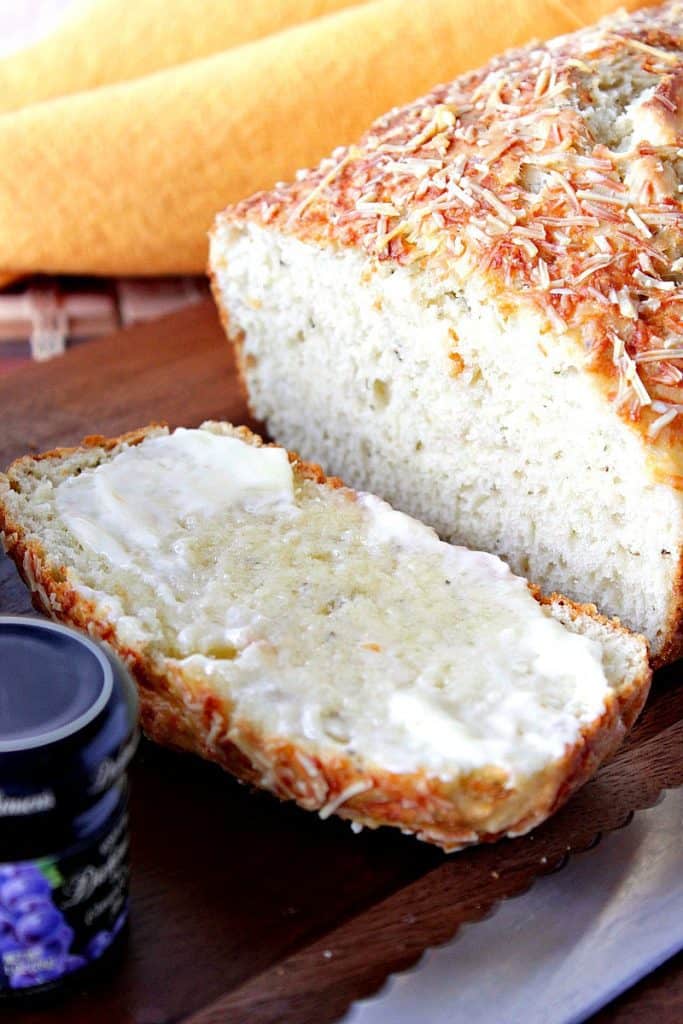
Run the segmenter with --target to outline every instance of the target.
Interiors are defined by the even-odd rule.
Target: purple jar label
[[[107,832],[93,841],[50,858],[0,864],[0,992],[31,988],[51,983],[99,959],[114,941],[127,920],[129,871],[127,814],[124,810],[111,824]]]

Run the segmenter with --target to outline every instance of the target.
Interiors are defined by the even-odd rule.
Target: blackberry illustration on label
[[[74,931],[53,901],[52,887],[37,864],[0,865],[0,950],[2,955],[3,981],[15,989],[38,985],[55,979],[85,964],[85,958],[72,952]]]
[[[26,995],[52,988],[102,959],[122,935],[128,916],[129,856],[126,771],[137,744],[137,704],[132,684],[125,671],[107,650],[65,628],[37,620],[0,618],[0,778],[0,997]]]
[[[93,849],[65,855],[61,859],[0,865],[0,985],[13,989],[27,988],[51,982],[100,958],[125,926],[128,910],[128,879],[126,818],[124,814],[111,833]],[[104,856],[112,838],[119,840],[112,848],[113,855],[99,863],[92,863],[96,858]]]

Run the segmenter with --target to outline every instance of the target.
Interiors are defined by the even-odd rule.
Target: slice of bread
[[[244,429],[211,422],[194,431],[151,427],[116,439],[88,438],[82,447],[19,459],[0,480],[0,537],[44,611],[104,639],[127,661],[139,685],[143,726],[152,739],[212,758],[240,778],[326,816],[336,812],[359,826],[394,825],[448,849],[526,831],[555,810],[614,750],[642,707],[650,682],[646,641],[595,613],[557,596],[545,599],[496,557],[444,544],[433,531],[370,495],[354,492],[281,448],[267,445]]]
[[[683,161],[683,4],[670,3],[503,56],[381,119],[353,146],[340,149],[314,169],[224,211],[213,230],[210,261],[216,298],[238,355],[252,411],[276,440],[431,524],[443,538],[499,554],[520,574],[578,601],[590,601],[648,638],[657,664],[683,654]]]

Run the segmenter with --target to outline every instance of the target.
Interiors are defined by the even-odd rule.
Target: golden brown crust
[[[38,462],[53,459],[62,459],[76,453],[84,448],[103,448],[108,451],[121,444],[128,444],[133,445],[139,443],[147,437],[150,431],[156,429],[162,429],[166,427],[165,423],[152,422],[145,427],[126,432],[118,437],[111,438],[100,435],[86,435],[79,445],[59,447],[39,454],[23,456],[13,461],[10,468],[19,468],[22,462]]]
[[[95,603],[85,597],[70,583],[68,567],[52,565],[39,543],[28,538],[20,524],[12,520],[0,494],[0,538],[32,593],[35,606],[58,620],[71,624],[108,643],[128,665],[139,687],[142,727],[153,740],[215,761],[240,779],[266,789],[309,810],[318,810],[324,818],[332,812],[366,826],[394,825],[450,851],[473,842],[486,842],[527,831],[552,813],[597,770],[598,765],[616,749],[640,711],[649,691],[650,673],[644,656],[642,673],[609,697],[602,717],[583,729],[580,736],[563,757],[515,788],[508,788],[502,772],[490,768],[474,771],[447,784],[423,773],[393,774],[378,768],[359,768],[352,759],[340,755],[325,757],[283,738],[262,736],[247,722],[233,719],[229,705],[217,698],[203,678],[192,677],[171,658],[152,657],[119,642],[114,625],[99,614]],[[578,605],[556,595],[545,599],[532,589],[543,604],[561,604],[573,619],[585,616],[627,634],[619,624],[599,616],[591,605]],[[87,444],[110,450],[123,442],[137,444],[150,432],[148,427],[119,438],[88,439]],[[298,471],[317,481],[343,487],[341,481],[326,479],[319,467],[301,463],[293,455]],[[72,454],[76,449],[55,449],[52,453],[17,460],[12,466],[21,469],[26,462]],[[264,443],[247,428],[238,428],[239,435],[254,445]]]
[[[225,211],[218,222],[254,222],[316,244],[354,248],[365,255],[369,265],[423,263],[457,283],[475,272],[505,315],[531,306],[544,317],[549,332],[575,340],[615,409],[675,464],[675,486],[683,487],[683,352],[679,342],[683,320],[683,205],[677,185],[683,176],[679,146],[683,143],[683,4],[677,1],[626,16],[618,15],[574,34],[506,54],[378,120],[355,146],[341,147],[312,171],[300,173],[294,182],[254,196]],[[624,87],[609,82],[610,70],[616,80],[635,82],[633,115],[622,112]],[[593,110],[612,88],[613,104],[600,123]],[[611,136],[624,116],[634,124],[620,128],[626,140]]]
[[[683,4],[677,1],[626,16],[617,15],[579,33],[509,53],[377,121],[355,146],[341,147],[315,169],[300,173],[295,181],[249,198],[220,214],[216,226],[250,223],[289,234],[314,245],[354,249],[366,259],[369,274],[382,264],[423,265],[460,285],[466,277],[478,277],[505,318],[529,307],[544,319],[545,343],[574,343],[613,409],[642,437],[654,481],[683,493],[683,199]],[[655,665],[667,664],[683,654],[683,559],[682,555]],[[213,289],[225,328],[234,341],[240,378],[248,401],[247,370],[243,336],[232,328],[215,284]],[[612,89],[615,107],[596,120],[593,110]]]

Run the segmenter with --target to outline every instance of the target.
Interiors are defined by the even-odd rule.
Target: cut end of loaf
[[[460,281],[474,274],[486,280],[491,296],[510,309],[534,309],[550,331],[571,334],[619,416],[643,430],[653,447],[677,438],[677,451],[661,450],[675,475],[682,476],[682,377],[678,371],[683,265],[680,140],[683,136],[683,42],[680,1],[613,17],[579,32],[505,54],[376,121],[356,146],[340,147],[315,169],[300,172],[294,181],[248,198],[227,211],[218,221],[251,222],[321,246],[356,250],[371,264],[413,268]]]
[[[197,432],[152,430],[118,441],[18,461],[0,481],[0,523],[5,545],[49,612],[103,637],[127,659],[140,683],[144,724],[153,738],[207,755],[239,775],[324,816],[337,812],[363,825],[394,824],[448,848],[529,828],[550,813],[618,743],[644,701],[649,680],[645,643],[617,626],[559,598],[542,603],[498,559],[441,543],[433,532],[378,500],[326,482],[318,470],[230,425],[208,424]]]
[[[673,2],[607,20],[569,36],[508,53],[378,120],[355,146],[341,147],[314,169],[230,208],[217,218],[211,245],[211,268],[219,309],[234,341],[252,409],[278,440],[430,523],[444,538],[498,553],[518,572],[579,601],[593,601],[648,638],[656,665],[683,653],[683,349],[679,341],[683,304],[682,165],[683,97],[682,5]]]
[[[254,415],[266,423],[270,434],[308,458],[327,465],[354,486],[378,493],[406,512],[430,523],[444,539],[501,555],[516,572],[582,603],[593,602],[648,638],[655,660],[674,654],[680,634],[681,565],[683,561],[683,496],[654,473],[651,454],[640,435],[616,415],[569,340],[550,336],[536,317],[502,313],[476,278],[458,283],[409,268],[382,268],[370,273],[361,253],[322,248],[256,225],[224,224],[213,238],[214,290],[237,353]]]

